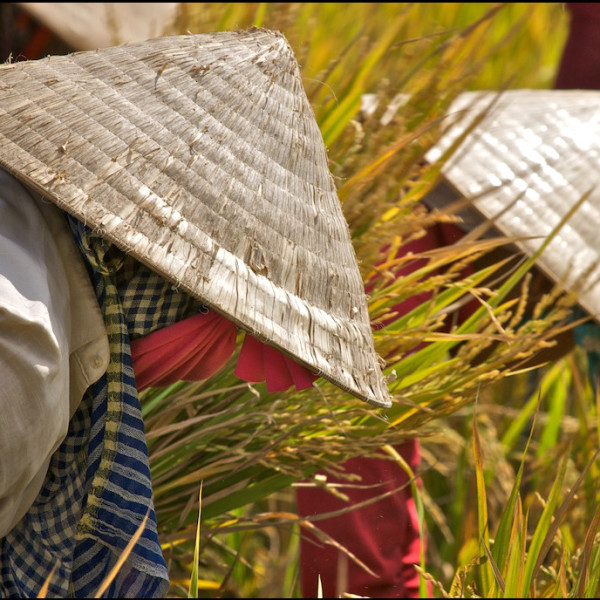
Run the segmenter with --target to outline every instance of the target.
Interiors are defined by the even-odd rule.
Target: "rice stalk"
[[[559,8],[512,4],[363,4],[295,3],[227,4],[209,3],[182,7],[181,28],[196,33],[258,25],[283,31],[299,58],[307,91],[328,147],[330,162],[368,293],[376,349],[385,360],[395,405],[387,411],[371,408],[321,380],[311,390],[270,395],[261,384],[242,384],[233,375],[234,356],[226,368],[205,382],[147,391],[142,395],[160,535],[175,583],[188,581],[191,560],[198,566],[198,593],[206,593],[257,593],[266,578],[261,571],[269,527],[290,531],[299,524],[290,516],[269,521],[268,498],[289,498],[291,484],[309,480],[317,471],[351,480],[340,465],[353,456],[375,456],[385,444],[392,446],[409,437],[433,435],[431,426],[469,409],[477,393],[530,368],[527,361],[546,346],[565,325],[573,300],[557,291],[541,299],[534,320],[521,320],[529,287],[525,276],[533,261],[519,265],[502,278],[508,262],[479,267],[479,260],[509,240],[470,240],[432,252],[396,258],[398,247],[423,235],[428,226],[458,220],[454,213],[426,213],[420,201],[439,181],[442,163],[425,164],[424,155],[443,133],[447,109],[459,92],[476,87],[548,87],[552,70],[538,69],[539,63],[553,65],[558,52],[544,41],[548,28],[565,33],[555,25]],[[424,292],[432,298],[395,321],[386,324],[395,305]],[[459,304],[476,297],[481,308],[460,328],[451,322]],[[518,427],[506,435],[507,447],[513,448],[531,413],[523,413]],[[200,481],[203,487],[201,535],[193,511]],[[362,110],[363,94],[377,94],[375,111]],[[418,267],[408,276],[396,277],[408,263]],[[547,444],[556,443],[558,429],[548,429]],[[495,508],[494,493],[488,495],[491,513]],[[198,539],[200,562],[192,559]],[[466,509],[457,498],[454,512]],[[448,526],[458,545],[463,540]],[[530,36],[522,33],[534,21]],[[186,593],[175,584],[172,593]],[[556,404],[556,416],[565,415]]]

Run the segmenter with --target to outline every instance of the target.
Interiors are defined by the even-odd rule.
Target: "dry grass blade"
[[[579,582],[577,588],[577,595],[581,598],[586,597],[586,589],[588,582],[590,566],[590,562],[592,555],[596,535],[600,526],[600,504],[596,509],[592,520],[586,533],[582,556],[581,559],[581,567],[579,577]]]
[[[148,512],[141,523],[129,542],[119,557],[116,563],[102,583],[93,598],[101,598],[104,593],[108,588],[118,574],[121,568],[131,553],[142,534],[146,525],[150,513]]]
[[[47,593],[49,588],[49,585],[56,569],[56,565],[55,565],[50,572],[43,585],[39,592],[37,597],[40,598],[46,598]]]
[[[241,550],[238,550],[235,554],[234,558],[225,575],[218,589],[216,596],[217,598],[221,598],[226,589],[226,587],[233,576],[234,570],[240,560],[241,556]]]
[[[188,594],[189,598],[198,598],[198,563],[200,559],[200,540],[201,526],[202,504],[202,491],[203,483],[201,480],[198,497],[198,517],[196,531],[196,535],[194,547],[194,559],[190,579],[190,584]]]

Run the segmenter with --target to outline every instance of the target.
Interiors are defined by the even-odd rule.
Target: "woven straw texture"
[[[590,193],[542,253],[537,263],[554,281],[577,293],[579,302],[596,320],[600,320],[600,186],[600,92],[579,90],[514,90],[498,94],[494,92],[471,92],[460,95],[451,108],[450,117],[461,117],[427,155],[429,161],[438,160],[446,149],[473,123],[476,116],[488,112],[468,133],[460,148],[445,165],[443,171],[445,178],[487,218],[492,220],[503,234],[520,238],[534,236],[517,242],[526,254],[531,255],[539,249],[544,240],[585,194]]]
[[[355,255],[329,169],[323,140],[304,91],[294,54],[282,34],[256,28],[247,31],[159,38],[146,42],[1,66],[0,71],[0,164],[129,253],[262,340],[273,345],[347,391],[377,406],[390,406],[389,395],[374,348],[365,295]]]

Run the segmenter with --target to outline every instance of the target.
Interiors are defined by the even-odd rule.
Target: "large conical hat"
[[[600,322],[600,252],[599,235],[600,213],[600,91],[582,90],[511,90],[499,94],[491,91],[462,93],[450,108],[449,117],[456,120],[426,157],[433,163],[462,135],[467,136],[445,165],[443,171],[446,180],[504,235],[519,238],[517,243],[526,254],[532,255],[581,199],[583,200],[542,253],[536,263],[550,278],[578,294],[578,303]]]
[[[122,248],[246,330],[314,370],[343,389],[377,406],[390,406],[389,395],[374,348],[363,285],[348,230],[329,169],[323,141],[305,92],[292,50],[282,34],[257,28],[248,31],[158,38],[147,42],[0,66],[0,164],[30,186]]]
[[[98,2],[28,2],[18,4],[50,29],[73,49],[80,50],[88,50],[115,45],[125,42],[138,42],[163,35],[172,31],[181,3],[161,2],[156,3]]]

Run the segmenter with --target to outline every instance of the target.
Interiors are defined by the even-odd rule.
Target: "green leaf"
[[[546,457],[551,447],[558,443],[561,430],[567,397],[567,392],[569,388],[571,377],[570,369],[566,368],[564,361],[560,361],[554,366],[556,370],[556,374],[550,384],[550,388],[547,393],[549,408],[548,417],[541,435],[537,453],[538,458]]]
[[[518,415],[511,420],[510,424],[500,440],[505,447],[507,452],[513,449],[517,441],[525,428],[529,423],[531,419],[531,415],[538,409],[542,400],[545,396],[544,390],[551,389],[552,385],[560,375],[561,368],[559,363],[555,363],[544,375],[537,392],[532,394],[520,411]],[[532,438],[530,434],[529,440]]]
[[[542,543],[540,544],[535,565],[532,571],[531,580],[532,582],[540,568],[545,557],[549,550],[553,540],[560,525],[567,514],[569,509],[575,498],[576,493],[585,479],[587,473],[597,457],[600,450],[597,450],[587,464],[567,494],[564,500],[556,510],[552,506],[552,520],[549,524]],[[551,502],[555,505],[553,494],[555,489],[553,485],[551,496],[551,500],[545,508],[548,509]],[[560,490],[557,488],[556,495],[557,499]],[[562,462],[566,466],[566,456]],[[561,476],[564,478],[564,471]]]
[[[558,503],[567,465],[567,458],[563,456],[557,468],[557,474],[545,507],[530,542],[524,571],[523,584],[523,590],[529,591],[533,583],[534,575],[538,565],[544,559],[541,555],[543,545],[551,526],[555,510]]]
[[[541,400],[541,388],[537,398],[535,415],[530,430],[529,436],[524,450],[516,477],[506,507],[503,512],[496,536],[492,552],[493,557],[497,564],[502,573],[511,548],[511,541],[514,536],[513,531],[513,525],[517,512],[521,510],[519,492],[526,459],[529,447],[534,431],[537,414],[538,414]]]
[[[486,550],[489,548],[489,532],[488,517],[487,498],[483,465],[483,457],[480,439],[476,422],[476,412],[474,409],[472,422],[473,434],[473,445],[476,479],[478,515],[478,530],[480,542]],[[494,578],[493,571],[489,561],[482,566],[481,575],[483,589],[487,592],[492,589]]]
[[[505,575],[505,587],[503,590],[503,597],[510,598],[522,597],[522,582],[526,553],[526,540],[527,536],[526,523],[523,518],[522,506],[520,495],[517,497],[516,509],[514,513],[509,544],[507,550],[508,554],[506,562]]]

